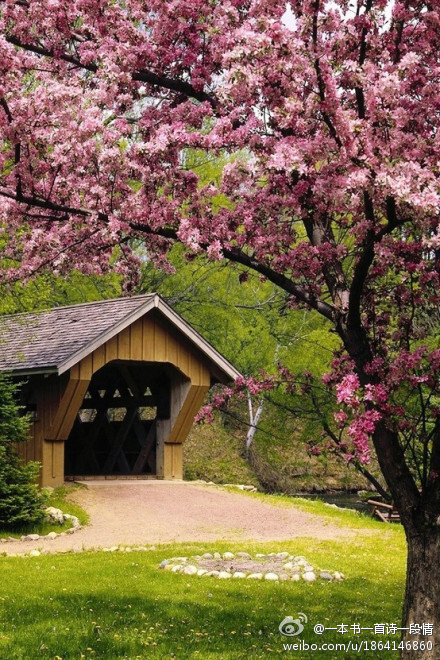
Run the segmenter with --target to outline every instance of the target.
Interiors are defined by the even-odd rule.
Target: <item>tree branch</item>
[[[358,115],[360,119],[365,119],[365,101],[364,92],[362,87],[356,86],[355,91],[356,100],[358,108]],[[366,58],[367,46],[366,38],[368,33],[368,29],[364,26],[362,29],[359,53],[359,58],[358,62],[360,67],[362,67],[364,63]],[[371,11],[373,0],[367,0],[365,8],[365,15]]]
[[[0,106],[4,109],[9,125],[13,122],[12,114],[5,98],[1,96],[0,101]],[[21,159],[21,143],[17,140],[14,146],[14,163],[16,168],[19,164]],[[18,197],[22,194],[22,186],[20,173],[16,170],[15,173],[17,181],[16,188],[16,193]]]
[[[388,223],[376,232],[374,229],[375,216],[373,204],[368,191],[364,191],[364,199],[365,217],[371,224],[371,228],[368,230],[362,246],[361,255],[354,271],[349,296],[349,303],[348,324],[355,328],[361,327],[361,322],[360,313],[362,294],[367,276],[374,259],[374,248],[376,243],[380,243],[383,237],[399,226],[403,225],[406,220],[405,218],[398,219],[396,209],[394,198],[388,196],[386,203]]]
[[[306,289],[297,285],[284,275],[273,270],[269,267],[237,248],[231,247],[227,248],[225,246],[222,250],[225,257],[230,260],[248,267],[259,273],[295,298],[299,302],[305,303],[329,320],[333,321],[337,313],[335,308],[321,300],[317,299]]]
[[[334,273],[330,269],[325,263],[321,264],[322,270],[326,284],[333,302],[344,312],[348,307],[348,289],[341,262],[335,259],[332,265]],[[336,244],[330,220],[326,218],[321,222],[316,220],[312,215],[302,220],[309,240],[312,246],[320,246],[327,242],[334,248]]]
[[[313,25],[312,30],[313,49],[315,55],[314,64],[314,68],[317,76],[319,95],[322,104],[326,102],[325,85],[323,78],[317,50],[318,36],[318,16],[320,4],[320,0],[315,0],[314,5]],[[331,135],[340,149],[342,146],[342,142],[338,135],[331,119],[327,112],[321,107],[321,113]]]
[[[157,74],[147,70],[140,69],[132,74],[132,80],[178,92],[189,98],[192,98],[201,102],[207,102],[214,108],[218,107],[217,101],[214,96],[203,91],[197,91],[190,83],[180,80]],[[17,47],[30,52],[46,57],[54,59],[59,59],[90,72],[95,73],[98,71],[98,67],[95,63],[85,64],[78,58],[65,52],[56,56],[52,50],[38,45],[25,43],[16,37],[9,35],[5,39]]]

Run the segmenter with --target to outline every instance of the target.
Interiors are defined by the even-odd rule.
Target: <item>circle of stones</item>
[[[319,579],[323,581],[344,580],[344,575],[340,572],[314,568],[304,556],[296,556],[286,552],[271,553],[265,554],[259,553],[254,556],[246,552],[225,552],[221,554],[217,552],[211,554],[207,552],[202,555],[195,555],[191,557],[174,557],[164,560],[160,563],[159,568],[170,572],[202,577],[212,577],[220,579],[248,579],[272,581],[298,581],[313,582]],[[263,570],[269,566],[271,570]]]

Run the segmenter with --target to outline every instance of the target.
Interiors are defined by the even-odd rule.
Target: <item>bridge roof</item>
[[[47,311],[0,316],[0,371],[7,371],[16,374],[55,373],[62,374],[90,353],[143,316],[156,310],[189,341],[204,357],[221,377],[222,382],[232,381],[240,375],[233,365],[161,298],[158,294],[151,294],[57,307]]]

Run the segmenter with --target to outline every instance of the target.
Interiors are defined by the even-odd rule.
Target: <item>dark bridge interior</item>
[[[103,367],[93,375],[90,385],[79,410],[76,420],[65,446],[65,474],[72,476],[113,475],[156,475],[156,423],[158,419],[170,419],[170,399],[171,385],[167,365],[155,363],[114,361]]]

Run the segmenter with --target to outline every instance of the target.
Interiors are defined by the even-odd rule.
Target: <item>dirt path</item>
[[[78,550],[119,545],[150,545],[156,543],[229,540],[274,541],[288,540],[298,536],[325,539],[334,539],[352,536],[358,532],[335,526],[320,517],[300,511],[294,507],[281,507],[257,500],[239,492],[230,492],[218,487],[191,483],[156,481],[97,481],[87,483],[87,488],[77,490],[70,496],[72,500],[83,507],[90,515],[90,525],[73,534],[50,540],[1,543],[0,552],[13,553],[22,553],[45,548],[56,551]]]

